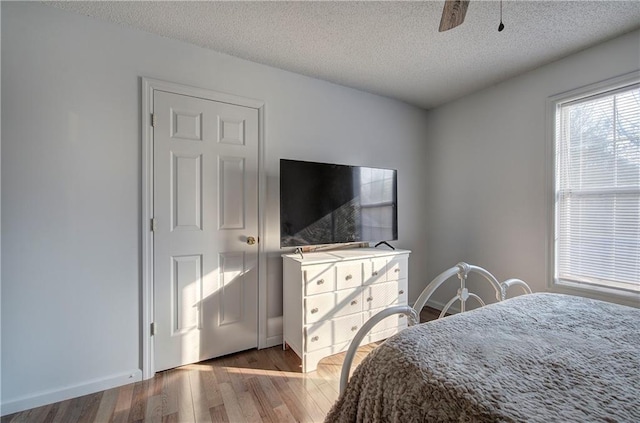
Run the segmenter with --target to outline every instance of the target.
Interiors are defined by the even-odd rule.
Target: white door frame
[[[258,261],[258,348],[267,347],[267,330],[266,255],[264,249],[264,225],[265,185],[266,177],[264,163],[264,101],[209,90],[150,78],[142,77],[142,117],[141,121],[142,133],[142,271],[142,311],[141,316],[142,374],[143,380],[154,377],[154,345],[151,333],[151,324],[154,320],[153,283],[153,233],[151,229],[151,220],[153,216],[153,131],[152,120],[154,91],[158,90],[252,108],[258,110]]]

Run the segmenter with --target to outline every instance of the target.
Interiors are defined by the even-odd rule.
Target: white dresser
[[[283,254],[283,294],[284,346],[290,346],[302,360],[302,372],[314,371],[322,358],[346,350],[351,339],[367,319],[390,305],[407,304],[409,250],[390,250],[370,248],[357,248],[324,252],[304,253],[304,258],[299,254]],[[380,322],[363,342],[368,343],[385,339],[405,327],[407,318],[403,315],[394,315]]]

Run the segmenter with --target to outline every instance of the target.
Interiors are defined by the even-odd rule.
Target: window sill
[[[638,308],[640,308],[640,291],[632,290],[618,289],[599,285],[595,285],[565,281],[561,280],[554,280],[549,288],[553,292],[561,293],[565,294],[582,296],[599,300],[611,302]]]

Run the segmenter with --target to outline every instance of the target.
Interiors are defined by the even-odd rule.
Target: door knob
[[[256,241],[255,237],[251,236],[248,236],[246,242],[249,245],[253,245],[257,242]]]

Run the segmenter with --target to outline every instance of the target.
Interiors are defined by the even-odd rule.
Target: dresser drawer
[[[360,313],[363,309],[363,300],[362,296],[363,291],[363,287],[353,288],[354,289],[341,290],[336,292],[336,298],[337,302],[336,307],[337,311],[335,316],[342,316],[355,313]]]
[[[362,285],[363,277],[363,261],[358,261],[356,262],[341,263],[336,266],[336,289],[339,290],[351,288],[355,288]]]
[[[338,343],[349,341],[361,327],[362,323],[362,313],[343,317],[316,323],[305,328],[305,338],[307,351],[312,351]]]
[[[401,304],[408,304],[408,286],[407,279],[404,279],[397,281],[398,285],[397,284],[398,294],[398,303]]]
[[[329,293],[321,294],[305,298],[304,303],[304,313],[305,323],[312,323],[328,319],[335,317],[336,294],[333,292]]]
[[[377,324],[371,331],[371,333],[376,333],[400,327],[401,328],[406,327],[407,323],[407,319],[406,315],[402,314],[394,314],[384,319]],[[371,310],[365,313],[365,322],[370,319],[379,312],[385,310],[385,308],[378,308],[380,309]]]
[[[303,276],[305,288],[305,295],[313,295],[327,292],[331,292],[335,290],[335,267],[331,264],[322,264],[318,265],[310,265],[303,268]]]
[[[322,294],[306,297],[304,301],[305,319],[306,324],[312,323],[360,312],[363,310],[362,297],[362,287],[355,289],[342,290],[330,293]]]
[[[387,258],[376,258],[374,259],[370,259],[365,265],[364,277],[363,284],[373,284],[387,281],[386,268]]]
[[[386,277],[387,281],[391,281],[403,279],[407,279],[408,275],[408,257],[392,258],[387,264],[386,273],[387,273]]]
[[[404,281],[393,281],[374,284],[366,288],[363,294],[365,301],[363,306],[365,310],[370,310],[406,302],[407,294],[405,284],[406,286],[406,280]]]

